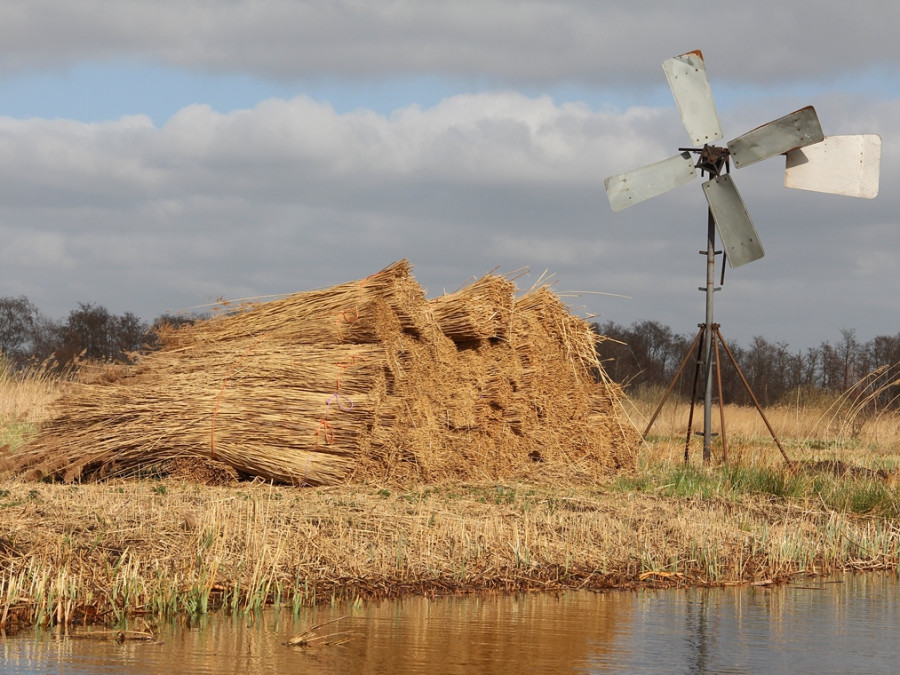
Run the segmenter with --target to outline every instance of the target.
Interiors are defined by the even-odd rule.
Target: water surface
[[[250,617],[231,617],[223,613],[161,626],[157,643],[73,639],[35,631],[0,639],[0,673],[51,673],[89,675],[102,673],[197,674],[340,673],[686,673],[895,673],[900,667],[900,587],[894,575],[861,574],[775,587],[592,593],[404,600],[306,611],[295,618],[288,613],[269,611]],[[311,627],[333,620],[318,631],[332,642],[350,639],[342,645],[313,644],[300,648],[283,644]]]

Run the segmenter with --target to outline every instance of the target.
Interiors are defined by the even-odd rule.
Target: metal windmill
[[[706,258],[706,286],[699,289],[706,293],[706,319],[675,378],[679,378],[695,346],[699,343],[694,390],[702,367],[705,375],[703,461],[711,459],[711,419],[714,360],[718,376],[718,344],[722,344],[735,366],[779,448],[785,453],[713,320],[713,301],[715,282],[716,228],[722,241],[725,257],[733,269],[762,258],[764,251],[752,221],[730,174],[731,162],[737,169],[780,154],[786,155],[785,185],[789,187],[872,199],[878,192],[881,139],[876,135],[824,136],[814,107],[808,106],[752,130],[730,141],[724,147],[713,144],[723,138],[701,51],[695,50],[665,61],[663,67],[682,120],[694,146],[678,148],[679,154],[665,160],[607,178],[605,186],[612,209],[617,212],[673,189],[693,179],[697,169],[710,177],[702,185],[708,204]],[[646,436],[664,402],[664,398],[645,431]],[[691,431],[689,420],[685,456],[686,460]],[[666,397],[675,385],[673,380]],[[721,422],[724,433],[724,415]]]

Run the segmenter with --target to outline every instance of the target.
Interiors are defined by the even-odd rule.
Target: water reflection
[[[697,589],[677,592],[649,591],[636,595],[637,610],[630,634],[620,634],[612,659],[594,658],[590,672],[758,673],[763,672],[822,673],[897,673],[900,654],[898,611],[900,592],[896,577],[882,574],[848,575],[838,579],[814,580],[770,588]]]
[[[30,634],[0,639],[0,673],[200,673],[264,675],[270,673],[559,673],[673,673],[840,672],[894,673],[900,658],[899,587],[894,576],[868,574],[821,581],[807,581],[784,587],[593,593],[429,600],[417,598],[353,608],[329,608],[304,613],[295,620],[285,613],[265,612],[249,619],[215,615],[193,623],[172,623],[161,628],[159,644],[99,642]],[[325,634],[348,630],[354,639],[341,646],[287,647],[283,643],[310,627],[346,615],[343,619],[320,629]]]
[[[584,665],[595,655],[608,653],[622,627],[629,625],[634,606],[631,594],[615,593],[598,596],[588,594],[570,593],[559,596],[531,595],[497,598],[461,598],[432,602],[412,600],[392,605],[389,615],[374,616],[364,624],[365,638],[357,645],[370,672],[398,672],[397,654],[403,654],[402,672],[418,673],[451,672],[509,673],[511,664],[523,665],[545,672],[568,672]]]

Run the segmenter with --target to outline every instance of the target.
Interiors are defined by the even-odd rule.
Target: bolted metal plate
[[[735,268],[763,257],[764,252],[757,233],[744,204],[730,176],[725,174],[703,183],[703,188],[719,233],[724,245],[730,266]]]
[[[813,106],[808,106],[759,127],[727,143],[729,151],[736,167],[740,168],[767,158],[822,141],[824,136]]]
[[[821,142],[788,152],[786,158],[785,187],[794,188],[871,199],[878,195],[879,185],[881,149],[881,137],[875,134],[828,136]]]
[[[691,180],[696,174],[690,153],[685,152],[668,159],[622,174],[607,178],[604,182],[608,198],[613,211],[617,212],[636,204],[669,191]]]
[[[722,138],[722,133],[706,71],[704,61],[700,49],[666,60],[662,65],[682,120],[694,144],[702,146]]]

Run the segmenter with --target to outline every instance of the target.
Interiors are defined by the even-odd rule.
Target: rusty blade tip
[[[696,49],[685,53],[679,56],[684,57],[694,55],[698,57],[699,59],[703,60],[703,57],[702,52],[700,49]]]

